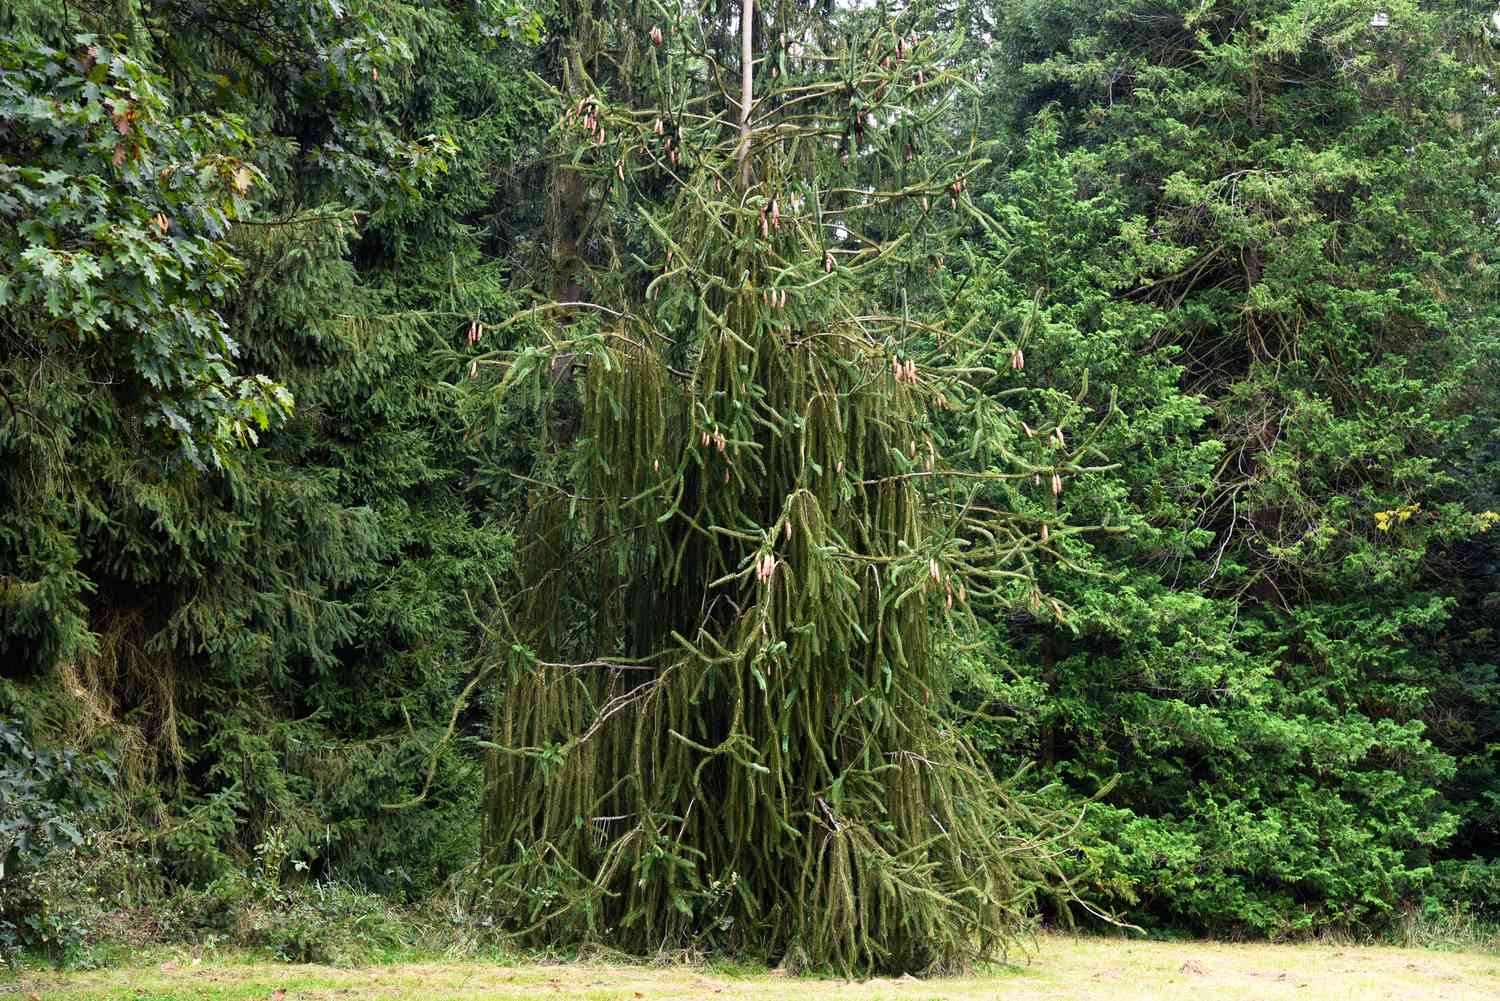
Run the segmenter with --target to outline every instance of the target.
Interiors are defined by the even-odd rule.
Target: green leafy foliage
[[[238,375],[230,368],[238,347],[218,310],[240,272],[227,240],[230,223],[250,210],[247,197],[264,176],[250,159],[254,147],[242,121],[232,117],[175,113],[165,81],[136,59],[83,36],[68,52],[6,38],[0,42],[0,60],[8,67],[0,91],[0,125],[7,133],[6,153],[0,163],[0,305],[8,328],[31,341],[33,356],[85,353],[96,376],[117,372],[131,379],[116,392],[151,399],[144,424],[180,445],[192,460],[219,463],[225,449],[249,443],[291,408],[291,395],[264,375]],[[7,389],[12,424],[22,420],[16,390]],[[32,373],[16,369],[7,375],[22,387]]]
[[[1024,312],[1029,288],[1047,290],[1028,359],[1034,416],[1087,374],[1116,386],[1124,413],[1104,447],[1128,460],[1062,499],[1069,514],[1107,509],[1132,526],[1128,535],[1066,540],[1074,559],[1105,575],[1052,580],[1078,611],[1072,634],[1025,622],[996,623],[994,656],[1007,672],[989,696],[1013,703],[1029,722],[1023,731],[985,730],[997,754],[1041,759],[1044,773],[1083,791],[1116,774],[1120,783],[1083,832],[1091,878],[1143,918],[1196,930],[1277,935],[1383,924],[1427,893],[1475,788],[1457,789],[1454,750],[1472,758],[1492,718],[1474,685],[1488,670],[1462,666],[1446,643],[1476,594],[1448,568],[1482,524],[1469,476],[1494,435],[1492,396],[1495,255],[1487,58],[1458,7],[1384,6],[1390,30],[1373,27],[1368,5],[1331,3],[1127,4],[1098,8],[1021,4],[1003,17],[999,80],[1024,80],[992,127],[1031,133],[994,184],[1018,247],[998,246],[980,260],[1001,271],[980,298],[997,318]]]
[[[475,644],[468,601],[510,558],[501,495],[472,482],[474,455],[464,442],[465,384],[448,380],[441,347],[460,338],[471,317],[507,312],[502,263],[481,257],[494,196],[475,198],[472,172],[442,186],[455,149],[443,132],[465,133],[474,155],[499,157],[526,135],[528,93],[507,85],[504,66],[483,66],[484,80],[414,81],[412,63],[431,57],[476,69],[478,26],[517,12],[498,8],[454,13],[417,5],[336,11],[292,4],[157,5],[123,26],[85,5],[83,17],[129,37],[72,43],[46,11],[19,9],[20,30],[6,41],[7,145],[15,223],[5,234],[82,265],[88,284],[58,284],[44,271],[9,271],[0,493],[0,646],[10,675],[28,682],[6,694],[49,737],[81,747],[117,747],[124,788],[112,816],[171,881],[203,885],[234,872],[275,827],[309,868],[297,878],[356,882],[400,897],[429,894],[477,852],[479,764],[450,738],[473,720],[452,714]],[[287,405],[253,435],[221,442],[204,378],[237,380],[231,360]],[[155,432],[169,411],[190,420],[177,437]],[[462,127],[496,107],[515,109],[481,131]],[[491,34],[490,54],[522,59]]]
[[[42,952],[65,959],[80,947],[85,931],[52,908],[40,874],[59,856],[67,857],[84,845],[85,833],[101,812],[105,795],[117,777],[110,759],[102,753],[82,754],[71,748],[56,749],[34,744],[22,726],[12,719],[0,719],[0,958],[13,966],[22,950]]]

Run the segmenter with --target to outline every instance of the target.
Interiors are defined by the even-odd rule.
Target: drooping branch
[[[1005,492],[1030,488],[1044,501],[1106,465],[1082,432],[1070,447],[1059,425],[1021,433],[996,396],[1019,369],[1023,338],[959,323],[933,306],[886,308],[890,287],[921,295],[914,282],[976,212],[963,190],[978,153],[943,125],[958,87],[939,41],[906,24],[831,35],[831,51],[810,53],[792,41],[812,34],[790,7],[762,30],[763,100],[755,111],[754,0],[743,0],[739,101],[718,92],[685,4],[671,30],[651,32],[660,81],[656,106],[622,106],[595,92],[568,102],[558,128],[562,156],[639,237],[613,257],[636,265],[589,275],[608,308],[562,314],[550,302],[517,319],[532,340],[520,351],[486,357],[502,389],[536,401],[538,425],[565,418],[573,429],[559,459],[538,470],[505,613],[510,629],[490,760],[486,838],[500,923],[542,944],[597,938],[633,950],[724,945],[808,965],[901,971],[948,968],[995,955],[1024,927],[1033,897],[1057,877],[1056,855],[1077,811],[1053,811],[997,783],[946,718],[947,654],[978,600],[1066,612],[1035,589],[1038,564],[1070,565],[1060,544],[1079,528],[1006,510]],[[580,377],[562,384],[551,374],[562,356]]]

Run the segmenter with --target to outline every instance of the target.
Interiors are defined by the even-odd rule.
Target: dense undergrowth
[[[264,872],[277,850],[269,846],[248,873],[227,875],[200,888],[173,888],[159,896],[141,893],[141,861],[101,838],[89,838],[81,848],[60,853],[43,869],[7,891],[6,904],[24,927],[24,934],[3,931],[3,962],[10,976],[26,966],[86,970],[140,962],[142,956],[190,954],[206,961],[217,956],[340,966],[368,966],[403,962],[477,960],[493,963],[592,961],[695,962],[742,972],[777,967],[777,957],[718,950],[711,946],[679,948],[644,956],[619,952],[601,941],[552,950],[525,946],[496,928],[487,906],[488,892],[473,872],[458,875],[443,889],[422,900],[405,904],[346,884],[269,878]],[[1466,911],[1437,907],[1411,912],[1380,933],[1329,933],[1319,940],[1500,954],[1500,925]],[[830,967],[798,969],[804,975],[840,974]],[[1094,929],[1132,939],[1138,933]],[[1157,931],[1151,938],[1170,940],[1179,936]],[[1024,955],[1031,947],[1024,938],[1016,955]]]
[[[11,765],[0,776],[0,824],[12,841],[0,890],[0,960],[12,974],[24,966],[88,969],[135,961],[158,950],[187,948],[194,956],[255,956],[291,963],[366,965],[427,959],[484,959],[491,962],[631,958],[611,947],[606,936],[554,948],[527,944],[494,919],[495,887],[475,853],[441,885],[415,898],[401,899],[344,881],[313,876],[307,859],[295,854],[283,830],[272,827],[244,864],[197,885],[170,879],[140,833],[109,828],[104,801],[94,795],[113,775],[107,756],[86,759],[31,753],[16,728],[0,728]],[[1331,930],[1320,933],[1322,940],[1500,953],[1500,924],[1456,894],[1432,898],[1376,931]],[[693,960],[741,970],[782,965],[786,957],[732,950],[709,937],[661,949],[645,958],[670,962]],[[1070,926],[1129,938],[1149,933],[1097,924]],[[838,974],[837,968],[803,965],[797,972]],[[1152,938],[1174,939],[1180,934],[1160,927],[1149,932]]]

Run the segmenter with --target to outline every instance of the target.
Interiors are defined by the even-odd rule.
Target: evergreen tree
[[[1041,397],[1102,369],[1129,402],[1106,447],[1131,461],[1063,500],[1085,519],[1101,506],[1135,522],[1129,535],[1075,540],[1074,559],[1116,572],[1110,588],[1079,577],[1054,582],[1079,610],[1077,637],[1042,624],[1006,623],[997,634],[1003,663],[1021,673],[1006,695],[1034,707],[1034,744],[987,732],[989,744],[1041,759],[1080,788],[1117,773],[1121,784],[1085,834],[1102,883],[1162,923],[1203,930],[1284,934],[1331,926],[1375,926],[1422,898],[1457,824],[1453,750],[1436,729],[1455,698],[1478,710],[1483,669],[1461,683],[1442,643],[1470,582],[1451,573],[1451,552],[1486,527],[1485,505],[1466,484],[1496,427],[1483,390],[1494,373],[1493,95],[1479,17],[1462,5],[1319,3],[1018,5],[1001,16],[997,133],[1034,132],[997,186],[1013,222],[1048,250],[1005,256],[989,309],[1014,311],[1029,288],[1047,288],[1045,335],[1030,354]]]
[[[1069,445],[1051,423],[1018,455],[993,447],[1009,415],[985,393],[1025,364],[1013,332],[943,328],[902,307],[905,293],[935,269],[956,219],[981,218],[964,188],[977,163],[967,135],[946,133],[957,99],[970,93],[920,6],[829,20],[790,6],[759,13],[749,1],[741,9],[737,89],[714,54],[714,21],[683,5],[639,29],[646,62],[634,104],[596,92],[564,97],[558,140],[573,183],[590,185],[616,234],[640,225],[640,255],[623,238],[604,245],[609,263],[578,282],[588,298],[544,303],[525,315],[536,340],[518,353],[480,353],[473,364],[542,406],[550,456],[538,465],[512,599],[501,606],[504,683],[495,729],[487,818],[496,908],[505,924],[547,944],[594,939],[638,951],[706,942],[841,969],[925,970],[995,955],[1025,925],[1061,816],[1037,811],[990,777],[944,714],[948,684],[940,638],[973,602],[1044,604],[1031,576],[1071,528],[987,503],[1011,479],[1051,498],[1098,463],[1085,426]],[[970,449],[975,469],[957,470],[944,457],[954,446]]]
[[[460,417],[467,382],[447,379],[442,354],[479,321],[506,315],[508,298],[484,224],[492,189],[475,181],[474,159],[510,157],[527,128],[529,94],[506,84],[507,37],[527,22],[500,4],[457,13],[415,5],[314,6],[229,1],[206,5],[164,3],[116,19],[113,5],[16,9],[6,72],[4,221],[0,235],[21,266],[6,274],[4,383],[13,407],[0,418],[7,467],[0,477],[0,648],[7,660],[6,712],[28,716],[47,740],[117,746],[124,761],[126,822],[180,879],[208,879],[233,869],[273,826],[312,871],[398,892],[429,889],[475,853],[478,765],[452,744],[452,705],[476,645],[467,598],[510,553],[500,494],[484,484]],[[118,48],[68,34],[89,28],[119,31]],[[47,276],[64,257],[78,280],[72,292]],[[463,136],[469,159],[444,179],[457,154],[446,131]]]

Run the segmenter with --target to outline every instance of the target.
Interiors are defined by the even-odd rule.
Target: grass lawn
[[[323,967],[158,954],[133,966],[77,973],[30,971],[22,976],[18,997],[62,1001],[206,1001],[250,999],[340,1001],[402,1001],[406,999],[544,1001],[548,998],[583,998],[599,1001],[701,999],[705,1001],[873,1001],[887,999],[974,1001],[1278,1001],[1500,1001],[1500,955],[1322,944],[1292,946],[1148,942],[1046,935],[1032,954],[1009,966],[969,978],[847,981],[728,972],[710,967],[573,963],[556,965],[423,962],[359,968]]]

